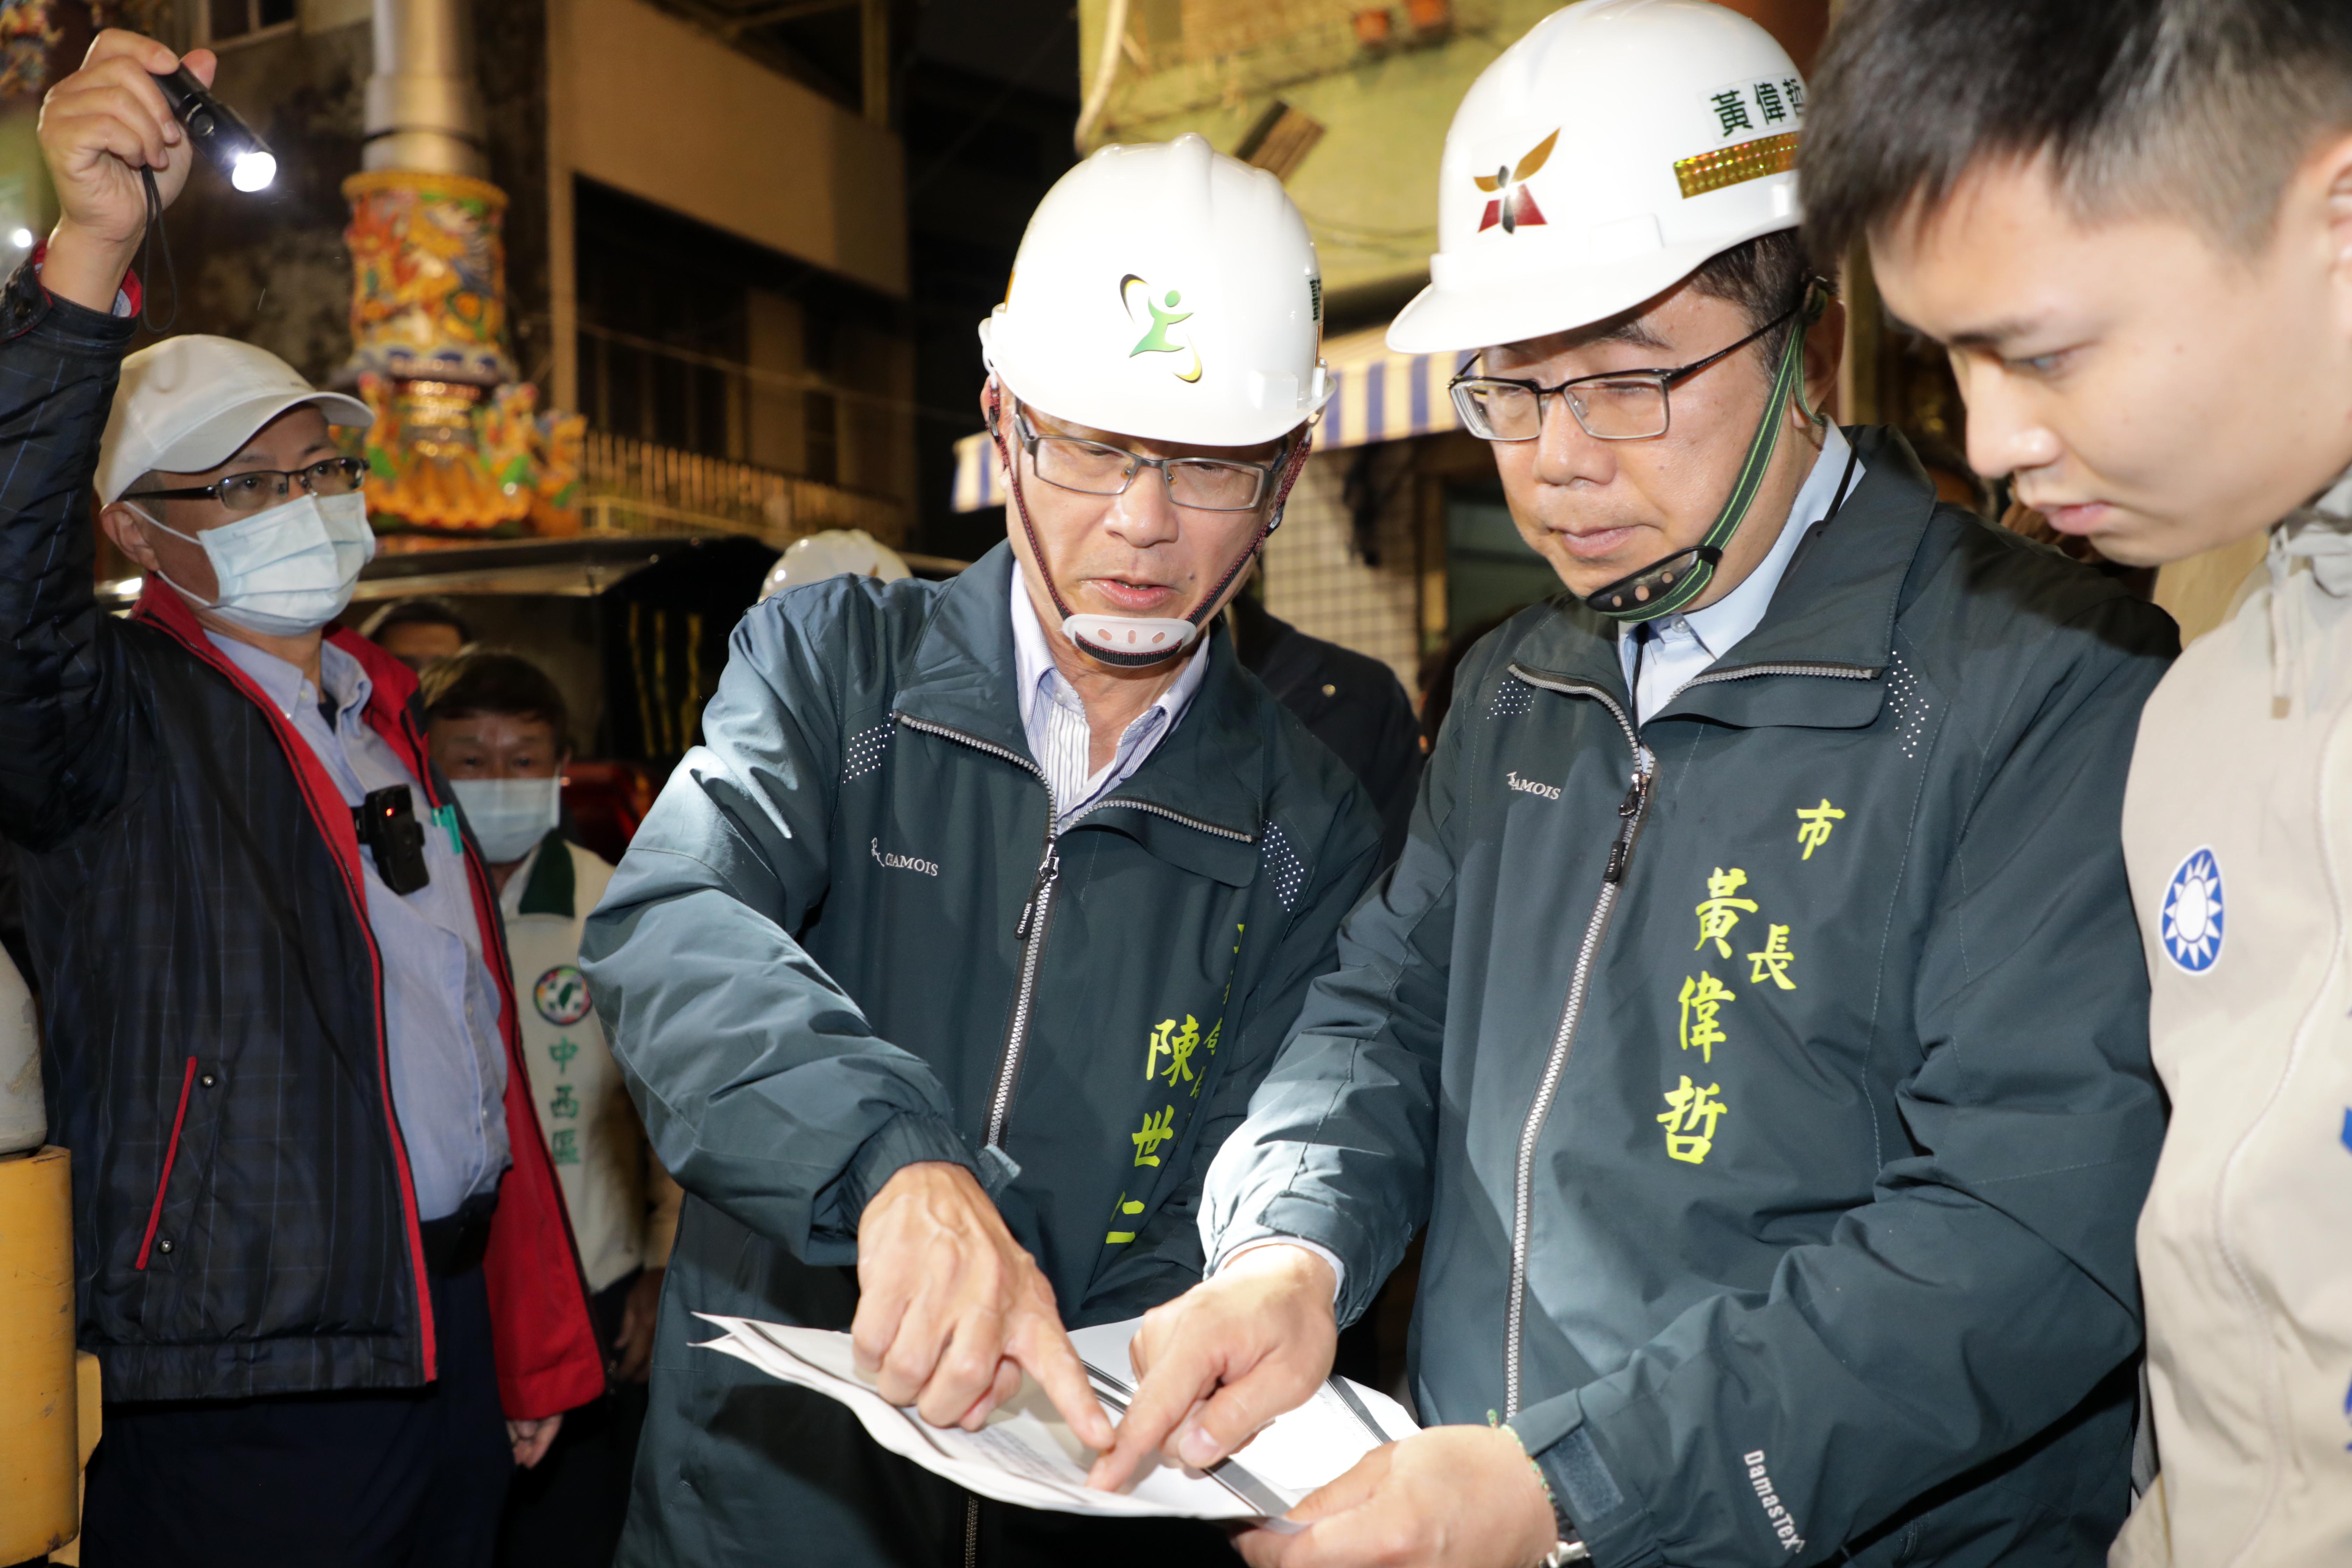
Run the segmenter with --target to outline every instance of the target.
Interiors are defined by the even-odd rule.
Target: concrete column
[[[394,169],[484,178],[488,173],[481,109],[473,57],[471,19],[467,0],[374,0],[373,17],[374,67],[366,89],[362,168],[369,171]]]

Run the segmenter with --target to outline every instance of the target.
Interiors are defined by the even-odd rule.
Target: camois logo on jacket
[[[908,870],[936,878],[940,874],[938,863],[929,860],[892,852],[880,851],[877,838],[869,838],[870,853],[877,863],[886,868]]]
[[[1515,770],[1507,772],[1507,781],[1509,788],[1515,791],[1528,794],[1556,802],[1561,798],[1561,790],[1559,786],[1521,777]]]
[[[2164,897],[2160,914],[2159,935],[2168,959],[2185,973],[2202,973],[2218,961],[2223,942],[2225,914],[2221,871],[2211,847],[2200,847],[2185,858],[2172,876]]]

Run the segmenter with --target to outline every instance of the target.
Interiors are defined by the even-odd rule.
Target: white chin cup
[[[1129,617],[1085,614],[1069,615],[1062,625],[1066,637],[1085,652],[1117,662],[1150,663],[1181,653],[1198,637],[1198,629],[1191,621],[1176,618]]]

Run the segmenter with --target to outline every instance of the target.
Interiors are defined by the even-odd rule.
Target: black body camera
[[[425,829],[415,815],[411,786],[400,784],[369,792],[361,805],[352,809],[358,841],[372,851],[379,878],[391,891],[403,896],[429,885],[430,872],[425,855]]]

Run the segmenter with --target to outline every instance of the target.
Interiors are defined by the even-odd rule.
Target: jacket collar
[[[425,759],[405,733],[404,718],[419,688],[415,674],[406,666],[347,627],[331,632],[326,640],[354,658],[369,679],[370,688],[365,717],[421,780],[426,777]],[[193,609],[179,593],[151,574],[131,616],[163,628],[205,663],[222,672],[251,698],[267,705],[265,696],[214,644]]]
[[[1226,632],[1213,628],[1202,686],[1178,722],[1132,776],[1083,817],[1081,825],[1127,832],[1156,853],[1230,880],[1248,881],[1266,811],[1268,765],[1260,703],[1271,700],[1244,678]],[[1017,701],[1010,605],[1011,574],[1016,567],[1009,544],[999,544],[945,586],[914,652],[911,673],[896,696],[894,713],[1000,751],[1034,766]],[[1221,831],[1209,833],[1180,824],[1160,813],[1171,811]]]
[[[1881,707],[1903,588],[1936,503],[1933,487],[1900,435],[1886,427],[1848,428],[1865,472],[1837,514],[1808,529],[1760,623],[1694,684],[1643,723],[1696,717],[1742,727],[1862,728],[1874,721]],[[1628,701],[1613,624],[1564,596],[1517,647],[1514,665],[1540,679],[1598,688],[1622,705]]]
[[[572,858],[561,829],[551,829],[539,843],[515,911],[518,916],[546,914],[572,919],[576,912],[576,875]]]

